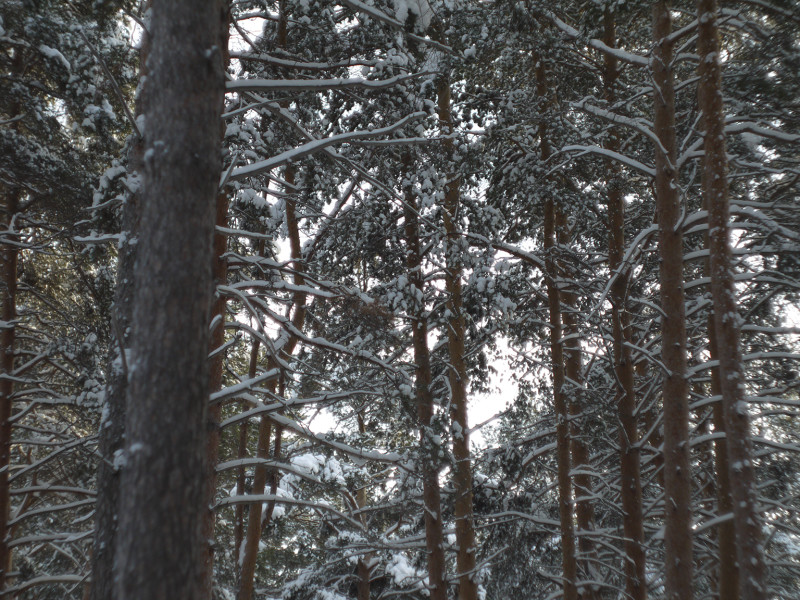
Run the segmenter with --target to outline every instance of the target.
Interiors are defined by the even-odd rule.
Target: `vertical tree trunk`
[[[672,42],[667,39],[673,27],[667,3],[661,0],[653,3],[654,47],[651,63],[654,86],[654,129],[660,143],[656,148],[656,208],[659,231],[660,285],[662,315],[662,361],[666,370],[663,388],[664,422],[665,548],[666,600],[691,600],[693,596],[693,569],[691,515],[691,491],[685,313],[685,299],[683,273],[683,235],[679,225],[680,205],[676,159],[675,116],[672,56]]]
[[[617,380],[616,400],[619,423],[620,453],[620,491],[624,518],[626,595],[633,600],[645,600],[647,596],[641,486],[640,467],[640,453],[636,407],[635,374],[630,345],[632,341],[631,319],[627,307],[628,270],[622,264],[625,244],[624,219],[625,206],[623,197],[621,168],[616,161],[608,160],[604,163],[608,174],[609,269],[613,280],[609,293],[609,299],[612,306],[612,327],[614,367]],[[608,53],[604,53],[604,82],[605,98],[610,106],[616,101],[616,85],[619,74],[617,58]],[[615,14],[607,7],[604,12],[604,42],[610,47],[616,47],[616,27]],[[620,151],[620,142],[616,131],[612,130],[606,144],[608,149],[616,152]]]
[[[262,501],[250,503],[248,511],[248,525],[244,543],[238,600],[250,600],[253,596],[254,578],[257,554],[263,525],[262,520]],[[302,261],[302,251],[296,214],[296,205],[294,199],[286,197],[286,219],[294,270],[293,279],[296,286],[301,287],[305,285],[304,268]],[[258,433],[257,457],[263,459],[269,458],[270,440],[272,436],[272,423],[268,415],[264,415],[260,419]],[[305,321],[307,293],[297,290],[293,295],[293,314],[291,320],[293,327],[297,330],[302,330]],[[258,465],[254,468],[253,495],[264,495],[271,472],[266,466]],[[297,336],[290,334],[283,348],[278,349],[284,360],[292,355],[298,341]],[[291,189],[295,181],[294,167],[288,166],[283,177]],[[268,370],[280,366],[277,357],[272,357],[268,362]],[[276,427],[275,436],[276,451],[280,452],[280,428]],[[268,390],[273,394],[277,388],[277,380],[272,380],[267,385]]]
[[[129,368],[126,359],[132,339],[131,325],[133,312],[133,298],[136,287],[134,267],[138,248],[137,238],[141,217],[141,188],[129,191],[122,209],[121,229],[123,235],[119,243],[116,287],[112,315],[113,336],[115,343],[111,350],[104,401],[103,417],[100,424],[98,451],[101,458],[97,475],[97,500],[95,506],[95,529],[92,553],[90,600],[113,600],[117,597],[114,582],[114,565],[116,560],[120,481],[121,477],[119,458],[124,449],[125,439],[126,409]],[[143,27],[139,51],[139,86],[135,109],[137,118],[145,113],[147,94],[147,63],[150,45],[149,31]],[[144,138],[137,136],[130,140],[127,169],[129,179],[140,182],[144,172]],[[147,0],[142,14],[149,14],[153,0]]]
[[[564,280],[564,287],[561,291],[564,338],[563,343],[565,385],[563,391],[568,410],[570,423],[569,436],[571,455],[571,468],[575,501],[575,520],[577,527],[576,538],[577,542],[576,571],[580,569],[579,579],[592,581],[592,562],[594,548],[590,534],[594,527],[594,510],[591,498],[593,494],[591,477],[589,473],[589,450],[582,438],[583,411],[585,407],[584,386],[582,371],[581,331],[578,316],[578,298],[574,291],[568,290],[570,282]],[[558,244],[565,248],[569,241],[569,227],[563,211],[559,211],[556,220],[557,231],[556,236]],[[578,590],[581,600],[594,600],[596,596],[594,585],[589,584]],[[564,266],[564,278],[569,272],[569,280],[574,282],[574,275],[571,268]]]
[[[578,598],[576,585],[577,567],[575,549],[575,534],[573,520],[570,463],[569,416],[564,394],[565,372],[562,332],[561,303],[558,285],[558,268],[555,255],[556,249],[556,205],[552,197],[548,197],[545,204],[544,225],[544,244],[546,268],[547,294],[548,298],[554,405],[557,422],[556,426],[559,511],[560,518],[564,600],[574,600]],[[548,94],[546,71],[541,57],[536,69],[537,95],[543,100]],[[542,161],[546,161],[552,153],[547,135],[546,123],[543,119],[539,125]]]
[[[373,552],[368,552],[359,559],[357,565],[357,600],[370,600],[372,566]],[[362,510],[367,506],[368,498],[366,483],[365,485],[356,491],[356,505],[357,509]],[[358,413],[357,418],[359,433],[363,436],[366,432],[365,424],[362,413]],[[366,531],[368,524],[366,513],[362,512],[360,516],[360,520]]]
[[[713,307],[719,365],[719,380],[724,415],[728,457],[728,470],[733,509],[741,595],[749,600],[760,600],[767,597],[766,578],[760,516],[755,498],[755,478],[744,377],[739,347],[739,327],[729,239],[729,205],[722,91],[721,85],[720,50],[716,2],[712,0],[698,0],[699,102],[703,117],[704,141],[704,167],[702,177],[703,193],[709,210],[709,242]]]
[[[463,310],[461,241],[459,237],[457,218],[460,201],[460,182],[457,173],[450,173],[445,191],[444,222],[447,242],[446,251],[445,289],[448,295],[446,305],[450,315],[447,322],[448,356],[449,360],[448,379],[451,396],[450,403],[453,452],[455,461],[454,485],[455,493],[454,511],[457,549],[458,600],[477,600],[478,590],[474,579],[476,563],[476,553],[473,510],[472,475],[469,442],[466,351],[465,347],[466,325]],[[450,84],[449,73],[440,75],[437,82],[438,114],[442,132],[446,135],[453,133]],[[450,137],[443,142],[449,159],[453,160],[454,144]]]
[[[191,600],[202,598],[205,545],[202,526],[206,513],[204,483],[208,467],[205,460],[208,387],[208,325],[212,300],[212,254],[215,202],[221,169],[219,124],[224,94],[219,2],[174,1],[153,4],[148,82],[157,93],[148,98],[145,114],[145,151],[142,206],[132,326],[135,333],[129,370],[125,457],[121,480],[116,584],[120,599]]]
[[[431,429],[434,416],[434,404],[431,389],[432,378],[430,356],[427,340],[428,323],[425,315],[424,288],[421,247],[419,235],[419,222],[415,198],[410,184],[404,184],[404,215],[407,250],[406,260],[410,282],[421,301],[412,314],[411,326],[415,368],[415,398],[420,431],[420,452],[423,487],[423,495],[428,575],[428,586],[431,600],[447,600],[447,589],[445,579],[444,543],[440,491],[438,479],[439,467],[438,448],[434,439],[434,433]],[[403,160],[406,174],[413,167],[410,155],[406,154]]]
[[[14,387],[13,373],[15,360],[16,334],[17,273],[18,253],[16,226],[15,220],[19,212],[20,190],[15,188],[8,188],[4,185],[2,190],[3,198],[3,240],[0,246],[2,277],[0,293],[2,297],[2,323],[0,323],[0,590],[5,589],[11,564],[11,555],[8,522],[10,511],[9,474],[12,426],[11,422]]]

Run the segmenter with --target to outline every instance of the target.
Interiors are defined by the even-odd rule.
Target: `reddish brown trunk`
[[[556,420],[558,486],[564,596],[564,600],[577,600],[578,596],[576,587],[577,567],[575,552],[575,535],[572,512],[572,495],[570,473],[570,449],[568,413],[564,392],[565,372],[562,332],[561,301],[558,286],[559,277],[555,254],[556,248],[556,207],[553,199],[548,197],[545,204],[544,225],[544,246],[546,257],[546,273],[549,316],[554,405]],[[546,98],[549,93],[544,65],[540,58],[536,71],[537,93],[540,99]],[[542,160],[547,160],[552,153],[547,135],[546,123],[542,121],[539,125],[539,132],[542,151]]]
[[[609,271],[614,279],[610,287],[609,298],[612,308],[612,328],[614,367],[617,380],[616,401],[619,423],[620,455],[620,492],[624,517],[626,594],[633,600],[645,600],[647,596],[645,573],[646,560],[644,546],[639,438],[636,411],[635,374],[631,350],[632,338],[631,321],[627,306],[628,270],[622,264],[625,242],[624,222],[625,214],[621,170],[617,162],[609,160],[604,163],[608,174],[609,264]],[[604,79],[605,97],[610,106],[616,101],[616,86],[619,73],[617,58],[610,54],[604,53]],[[607,8],[604,13],[604,42],[610,47],[616,47],[616,30],[615,15]],[[611,130],[606,147],[615,152],[620,151],[620,143],[616,130]]]
[[[438,448],[432,429],[434,414],[434,403],[430,388],[432,380],[430,356],[427,340],[427,323],[424,300],[410,312],[415,368],[415,396],[420,432],[420,453],[423,488],[423,495],[429,591],[431,600],[447,600],[447,590],[445,576],[444,542],[440,492],[438,478],[439,469]],[[416,200],[409,185],[404,192],[404,213],[407,254],[406,259],[410,282],[420,297],[424,297],[424,278],[422,272],[422,260]],[[411,156],[405,155],[404,160],[405,173],[409,173],[412,166]]]
[[[675,114],[672,57],[672,42],[667,39],[672,30],[671,11],[663,0],[653,4],[654,42],[653,57],[651,62],[654,87],[654,129],[660,143],[656,148],[656,206],[659,231],[660,285],[662,315],[662,361],[666,370],[663,388],[664,422],[665,548],[666,600],[691,600],[693,596],[693,582],[691,485],[685,315],[685,299],[683,273],[683,235],[678,223],[680,216],[680,202],[676,161]]]
[[[703,117],[704,145],[703,194],[709,210],[709,243],[713,308],[719,367],[719,382],[724,416],[728,458],[728,472],[733,511],[741,596],[750,600],[761,600],[767,597],[766,577],[760,515],[756,505],[753,456],[743,370],[739,346],[739,327],[729,239],[729,211],[726,150],[721,79],[719,33],[717,23],[717,8],[715,0],[698,0],[699,102]]]
[[[255,570],[259,542],[263,527],[261,502],[254,502],[249,505],[247,530],[244,543],[238,600],[252,600]],[[303,286],[305,281],[295,201],[287,197],[286,206],[286,218],[294,271],[293,278],[295,286]],[[268,459],[272,427],[271,420],[265,415],[260,419],[258,433],[257,458]],[[291,320],[292,326],[298,331],[302,330],[305,322],[307,293],[298,291],[293,294],[293,307],[294,313]],[[268,480],[273,477],[272,470],[263,465],[256,465],[253,478],[252,495],[264,495]],[[291,356],[299,340],[296,335],[290,334],[285,346],[279,350],[284,361]],[[286,182],[293,188],[295,176],[294,167],[287,167],[284,176]],[[276,428],[276,452],[280,453],[280,428]],[[277,382],[273,380],[266,385],[270,393],[274,393],[277,387]],[[268,361],[268,369],[276,368],[280,364],[273,358]],[[271,489],[277,484],[273,483]]]
[[[466,327],[463,311],[462,282],[462,262],[457,217],[460,201],[460,183],[457,174],[451,173],[445,192],[444,222],[447,239],[446,256],[445,286],[448,296],[446,304],[449,314],[447,331],[449,368],[448,377],[451,396],[450,400],[452,441],[455,464],[454,480],[455,496],[454,509],[457,551],[458,600],[477,600],[478,588],[473,578],[476,565],[476,553],[473,514],[472,475],[469,442],[466,351],[465,346]],[[452,134],[451,95],[449,77],[442,75],[437,82],[438,114],[443,133]],[[448,138],[444,143],[448,156],[452,157],[454,146],[452,139]]]

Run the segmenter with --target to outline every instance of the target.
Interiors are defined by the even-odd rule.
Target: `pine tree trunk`
[[[620,166],[616,161],[606,160],[605,165],[608,176],[609,270],[614,279],[609,290],[609,298],[612,308],[612,328],[614,365],[617,381],[616,402],[619,421],[620,453],[620,492],[624,516],[623,529],[625,540],[625,568],[626,594],[633,600],[645,600],[647,596],[645,573],[646,560],[644,546],[639,438],[636,411],[636,398],[634,365],[630,346],[633,342],[630,315],[627,308],[628,269],[622,265],[625,244],[624,233],[625,206],[622,186],[623,182]],[[614,104],[616,97],[616,86],[619,73],[617,58],[610,54],[604,53],[604,78],[605,98],[610,106]],[[616,23],[614,13],[607,8],[604,12],[604,42],[610,47],[616,47]],[[620,144],[617,132],[612,130],[605,146],[610,150],[619,152]]]
[[[576,585],[577,571],[572,503],[572,490],[570,474],[570,458],[569,417],[564,392],[565,375],[560,294],[558,286],[559,274],[555,255],[556,247],[556,205],[552,197],[548,197],[545,204],[544,225],[544,242],[550,333],[550,348],[552,367],[554,406],[557,422],[556,429],[557,451],[557,471],[564,595],[564,600],[578,600]],[[546,70],[540,57],[536,70],[537,94],[543,100],[548,93]],[[539,125],[539,134],[541,146],[541,158],[545,162],[552,154],[547,133],[546,122],[542,121]]]
[[[204,483],[209,471],[206,463],[209,323],[212,299],[212,253],[216,196],[221,170],[219,121],[224,100],[219,2],[176,1],[153,4],[148,82],[156,92],[148,98],[145,114],[145,159],[140,230],[132,326],[134,334],[129,372],[125,457],[121,480],[116,584],[120,599],[197,600],[205,593],[203,577],[205,548],[202,525],[209,507],[205,506]]]
[[[141,213],[141,188],[128,193],[122,208],[121,239],[118,251],[117,277],[112,316],[114,346],[111,351],[105,392],[103,418],[100,424],[98,450],[100,457],[97,476],[97,500],[95,506],[94,540],[92,554],[90,600],[113,600],[117,597],[114,580],[114,565],[116,560],[120,481],[121,477],[120,465],[117,461],[124,450],[128,377],[128,366],[125,356],[130,352],[131,338],[130,328],[133,314],[133,298],[136,287],[134,267],[136,259],[138,244],[134,242],[140,227]],[[139,47],[140,83],[136,105],[136,116],[144,115],[147,89],[147,60],[149,55],[150,39],[148,31],[143,30]],[[139,135],[130,140],[127,169],[130,180],[141,180],[144,169],[144,141]],[[149,14],[153,0],[147,0],[142,14]]]
[[[593,494],[591,477],[589,471],[589,450],[582,438],[582,427],[585,407],[584,386],[582,371],[581,330],[578,317],[578,296],[572,291],[567,289],[574,281],[573,270],[565,265],[564,270],[565,280],[569,276],[561,292],[564,339],[563,348],[565,367],[565,382],[564,395],[568,410],[570,423],[569,435],[571,455],[571,467],[575,500],[575,520],[577,527],[576,539],[578,552],[576,569],[580,570],[579,579],[591,581],[593,577],[592,560],[596,558],[590,533],[594,530],[594,509],[591,498]],[[567,247],[569,228],[564,212],[560,210],[557,216],[557,241],[561,247]],[[594,586],[586,585],[579,590],[580,600],[593,600],[597,597]]]
[[[9,474],[12,430],[12,398],[14,391],[14,371],[16,342],[17,270],[19,250],[18,251],[15,219],[19,215],[20,189],[8,188],[4,185],[2,190],[3,198],[3,233],[4,239],[0,247],[2,277],[0,293],[2,297],[2,322],[0,326],[0,590],[5,589],[8,583],[8,576],[11,566],[11,554],[8,523],[10,508]]]
[[[729,239],[729,209],[726,153],[720,60],[720,48],[716,2],[712,0],[698,0],[699,104],[702,112],[704,135],[704,167],[702,177],[703,192],[709,213],[709,242],[712,296],[717,349],[719,356],[719,381],[724,415],[728,457],[728,472],[732,499],[741,596],[750,600],[761,600],[767,598],[766,577],[760,515],[758,511],[755,493],[755,474],[743,369],[739,346],[739,326],[732,267],[732,256]]]
[[[438,447],[434,439],[434,433],[431,429],[434,417],[434,404],[431,389],[432,377],[430,355],[427,339],[428,323],[425,315],[424,292],[424,278],[422,272],[422,257],[419,233],[419,222],[415,197],[410,185],[404,185],[404,216],[407,247],[406,261],[410,282],[421,301],[412,313],[411,326],[415,368],[415,398],[420,431],[420,453],[423,489],[424,516],[428,574],[428,588],[431,600],[447,600],[447,589],[445,579],[444,541],[440,491],[438,479],[439,469]],[[413,165],[410,157],[407,153],[403,159],[405,173],[409,172]]]
[[[457,550],[458,600],[477,600],[478,588],[474,579],[476,563],[476,552],[473,511],[472,474],[469,444],[466,350],[465,346],[466,326],[463,311],[461,241],[459,237],[457,220],[460,201],[460,182],[457,174],[453,173],[448,176],[444,202],[444,222],[447,239],[446,254],[445,287],[448,296],[446,304],[449,314],[447,330],[449,367],[448,378],[451,396],[450,400],[452,441],[455,464],[454,480],[455,496],[454,510]],[[451,108],[451,93],[449,76],[441,75],[437,83],[438,114],[443,133],[447,135],[453,132]],[[455,149],[452,138],[447,138],[443,144],[451,160]]]
[[[666,370],[662,393],[664,409],[665,567],[667,600],[691,600],[693,596],[693,578],[691,485],[686,344],[685,303],[683,272],[683,235],[678,222],[680,215],[680,202],[676,164],[675,114],[672,57],[672,42],[667,39],[673,27],[667,2],[659,1],[653,4],[654,46],[651,64],[654,87],[654,129],[660,143],[656,150],[656,208],[659,231],[660,285],[662,315],[662,362]]]
[[[262,510],[262,502],[252,502],[248,510],[248,525],[244,543],[238,600],[251,600],[253,592],[255,569],[259,543],[263,527]],[[293,278],[295,286],[302,287],[305,283],[304,272],[295,201],[287,197],[286,206],[286,220],[294,271]],[[269,458],[270,440],[272,436],[272,422],[267,414],[260,418],[258,433],[257,457],[263,459]],[[302,331],[305,321],[307,293],[298,291],[293,294],[293,313],[291,322],[294,329]],[[252,495],[263,495],[272,475],[267,466],[257,465],[254,470],[254,477]],[[297,336],[290,334],[286,344],[279,350],[284,360],[291,356],[298,342]],[[295,170],[290,166],[285,169],[284,178],[291,188],[295,180]],[[280,428],[276,426],[275,437],[276,452],[280,452]],[[277,388],[277,380],[272,380],[266,384],[268,391],[274,394]],[[268,362],[267,368],[271,369],[279,367],[279,361],[273,356]]]

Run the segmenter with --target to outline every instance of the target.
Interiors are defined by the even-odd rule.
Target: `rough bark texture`
[[[667,38],[673,29],[667,2],[660,1],[653,4],[654,46],[651,63],[654,86],[654,129],[660,143],[656,149],[656,208],[659,231],[660,285],[662,316],[662,362],[666,370],[662,393],[664,409],[665,565],[666,600],[691,600],[693,596],[693,570],[691,516],[691,484],[689,434],[684,280],[683,275],[683,235],[678,223],[680,215],[680,202],[676,164],[675,113],[672,61],[672,43]]]
[[[134,242],[139,230],[141,215],[141,189],[134,188],[128,195],[122,208],[122,236],[118,251],[117,279],[112,314],[115,344],[111,352],[103,418],[100,425],[98,451],[101,458],[97,475],[97,499],[95,507],[95,529],[92,553],[92,576],[89,596],[91,600],[112,600],[116,598],[114,579],[114,566],[116,558],[120,479],[120,466],[115,460],[123,452],[125,439],[126,410],[128,379],[128,365],[122,354],[130,349],[132,335],[130,329],[132,318],[135,283],[134,265],[136,260],[138,244]],[[146,99],[147,63],[150,45],[149,33],[143,30],[139,48],[140,82],[136,104],[136,116],[144,115]],[[144,168],[144,141],[139,135],[130,141],[128,156],[128,175],[130,180],[141,182]],[[153,0],[147,0],[142,13],[148,14]]]
[[[447,239],[446,254],[445,287],[448,296],[446,305],[449,312],[447,332],[449,365],[448,378],[451,396],[450,402],[453,455],[455,460],[454,484],[455,492],[454,510],[457,551],[456,560],[459,600],[478,600],[478,587],[473,577],[476,565],[476,554],[473,509],[472,476],[469,441],[466,351],[465,346],[466,326],[463,311],[461,242],[458,230],[457,217],[460,201],[460,183],[457,174],[453,173],[448,176],[444,202],[444,222]],[[437,83],[438,114],[443,134],[452,134],[451,93],[449,76],[441,75]],[[443,143],[450,159],[454,149],[453,139],[449,138]]]
[[[224,94],[218,2],[173,1],[153,4],[148,83],[155,92],[148,99],[145,115],[145,157],[140,230],[132,326],[134,334],[129,372],[125,456],[121,480],[116,582],[119,599],[194,600],[204,597],[204,543],[202,525],[206,513],[204,483],[206,475],[206,407],[208,395],[208,325],[212,300],[212,249],[216,194],[221,170],[219,122]]]
[[[576,587],[577,569],[575,549],[575,534],[572,511],[572,494],[570,474],[570,449],[568,413],[567,405],[564,395],[565,371],[562,332],[561,303],[558,281],[558,269],[555,256],[556,244],[556,202],[550,196],[545,202],[544,229],[544,242],[549,316],[554,405],[557,421],[556,429],[557,447],[557,471],[563,578],[564,600],[577,600],[578,596]],[[548,93],[546,71],[540,58],[536,71],[537,95],[544,99]],[[542,160],[546,161],[552,153],[547,135],[546,123],[542,121],[539,125]]]
[[[9,472],[12,428],[11,422],[14,385],[12,376],[14,369],[15,333],[17,282],[18,246],[16,245],[15,220],[19,209],[20,193],[18,189],[13,189],[3,186],[3,241],[0,247],[2,277],[0,293],[2,297],[2,329],[0,329],[0,590],[5,589],[11,565],[11,556],[8,523],[10,502],[9,485]]]
[[[447,600],[447,591],[445,579],[445,567],[443,525],[441,515],[441,502],[438,478],[438,450],[431,430],[434,414],[431,386],[432,379],[430,357],[427,339],[428,325],[423,301],[416,309],[411,322],[415,369],[415,398],[420,431],[420,454],[423,485],[423,496],[428,575],[428,587],[431,600]],[[419,297],[424,297],[424,285],[418,216],[415,198],[411,186],[406,185],[404,195],[404,215],[407,250],[406,260],[410,282]],[[411,167],[411,159],[407,155],[403,160],[407,172]]]
[[[755,496],[755,478],[748,410],[745,398],[744,377],[739,346],[739,322],[733,278],[731,250],[729,240],[729,211],[727,169],[720,59],[720,46],[717,22],[717,8],[715,0],[698,0],[699,103],[702,112],[704,135],[704,166],[702,178],[703,192],[709,210],[709,241],[712,295],[719,367],[719,382],[724,415],[728,457],[728,471],[733,510],[741,597],[750,600],[761,600],[767,598],[766,575],[760,517]]]
[[[630,314],[627,309],[627,293],[629,274],[622,262],[625,245],[624,221],[625,217],[625,207],[622,187],[623,183],[621,169],[616,161],[606,160],[605,165],[608,175],[609,269],[614,279],[609,290],[609,298],[612,308],[612,328],[614,367],[617,380],[616,389],[616,403],[619,422],[620,452],[620,480],[621,498],[624,517],[626,594],[633,600],[645,600],[647,596],[645,573],[646,560],[644,542],[638,425],[636,413],[636,397],[634,365],[630,345],[633,341]],[[616,85],[619,74],[618,60],[607,52],[604,56],[604,78],[605,98],[610,106],[616,101]],[[616,47],[616,22],[614,13],[607,9],[604,13],[604,42],[610,47]],[[620,152],[620,142],[616,131],[612,130],[606,144],[607,149]]]

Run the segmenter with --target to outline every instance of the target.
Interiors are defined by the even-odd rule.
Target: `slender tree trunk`
[[[444,225],[447,238],[446,253],[445,287],[448,295],[446,306],[450,314],[447,327],[449,368],[448,377],[451,396],[450,400],[452,440],[455,463],[454,483],[455,493],[454,509],[457,550],[458,600],[477,600],[478,590],[475,580],[476,552],[473,511],[472,475],[469,442],[466,351],[465,346],[466,326],[463,308],[461,242],[458,230],[458,213],[460,201],[460,182],[457,174],[451,173],[445,191]],[[437,81],[438,114],[443,133],[450,135],[453,131],[451,108],[450,76],[442,74]],[[450,137],[443,142],[449,158],[453,160],[454,144]]]
[[[416,202],[411,186],[404,184],[404,213],[407,254],[406,258],[410,282],[421,301],[413,312],[411,324],[415,367],[415,397],[420,430],[420,452],[423,487],[424,519],[425,524],[429,591],[431,600],[447,600],[447,589],[445,579],[444,543],[440,491],[438,479],[439,469],[438,449],[432,429],[434,414],[434,404],[431,389],[432,377],[427,335],[428,326],[425,311],[421,245],[419,235],[419,223]],[[412,167],[411,158],[407,153],[403,160],[406,174]]]
[[[9,475],[12,427],[12,398],[14,391],[14,383],[13,376],[15,360],[16,336],[17,275],[18,255],[16,218],[19,210],[20,192],[18,188],[10,189],[3,186],[3,241],[0,247],[2,278],[0,293],[2,297],[2,323],[0,323],[0,590],[5,589],[8,582],[7,578],[11,567],[11,554],[8,523],[10,511]]]
[[[124,451],[127,395],[129,369],[125,355],[129,354],[132,337],[130,330],[133,313],[133,298],[136,287],[134,269],[138,245],[136,238],[140,228],[141,212],[141,187],[128,193],[123,206],[121,227],[123,235],[119,244],[116,288],[112,313],[113,336],[116,342],[110,354],[107,383],[105,391],[103,417],[100,424],[98,451],[100,456],[97,477],[97,499],[95,507],[95,529],[92,555],[90,600],[113,600],[117,598],[114,580],[114,566],[116,561],[118,520],[120,497],[121,464],[118,460]],[[135,110],[137,118],[145,113],[147,94],[147,62],[150,46],[150,36],[147,29],[143,29],[139,48],[140,82]],[[139,135],[130,140],[127,170],[129,179],[141,182],[144,170],[144,141]],[[149,14],[153,1],[147,0],[143,14]]]
[[[238,600],[251,600],[253,596],[254,580],[256,562],[263,525],[261,502],[254,502],[249,505],[247,530],[244,543]],[[305,286],[305,280],[295,201],[287,197],[286,204],[286,219],[294,271],[293,277],[295,286]],[[270,440],[272,436],[272,422],[267,414],[260,419],[258,432],[257,457],[263,459],[269,458]],[[305,292],[298,291],[293,294],[293,313],[291,321],[295,330],[302,330],[305,321],[307,296]],[[271,475],[271,470],[261,464],[254,468],[253,495],[263,495]],[[290,334],[285,346],[279,350],[283,358],[287,359],[292,355],[298,341],[297,336]],[[292,187],[295,180],[294,167],[287,167],[284,176],[286,182]],[[275,438],[276,452],[280,453],[280,428],[276,428]],[[268,361],[268,369],[279,367],[279,361],[274,357]],[[267,385],[269,391],[274,393],[277,386],[277,380],[272,380]]]
[[[548,298],[554,405],[557,422],[556,428],[557,450],[558,488],[564,596],[564,600],[577,600],[576,576],[577,572],[570,472],[570,455],[569,416],[564,394],[565,374],[562,328],[561,305],[558,270],[555,254],[556,250],[556,230],[557,210],[553,197],[548,197],[545,204],[544,225],[544,245],[546,266],[547,294]],[[537,94],[543,100],[548,93],[546,70],[540,57],[536,70]],[[543,120],[539,125],[542,161],[546,161],[552,154],[547,133],[547,124]]]
[[[745,382],[739,346],[739,327],[732,267],[732,256],[729,239],[729,205],[720,58],[720,48],[716,2],[712,0],[698,0],[699,103],[702,112],[704,129],[704,168],[702,177],[703,191],[709,211],[709,241],[712,295],[716,338],[719,357],[719,380],[725,424],[728,458],[728,472],[732,499],[741,596],[750,600],[761,600],[767,598],[766,575],[760,517],[755,496],[755,478],[748,412],[745,396]]]
[[[221,171],[219,122],[224,98],[219,2],[172,1],[153,4],[148,84],[159,91],[147,99],[141,232],[139,241],[132,327],[135,333],[129,370],[125,457],[120,490],[119,537],[116,586],[121,600],[148,598],[155,600],[198,599],[204,596],[204,556],[203,524],[208,508],[205,504],[204,483],[208,474],[206,422],[208,391],[208,326],[212,300],[212,253],[216,196]]]
[[[591,498],[593,494],[591,477],[589,471],[589,450],[582,438],[582,426],[585,406],[581,343],[582,336],[578,316],[578,298],[575,292],[567,289],[575,278],[571,268],[564,266],[564,275],[569,274],[570,282],[565,281],[565,287],[561,291],[564,338],[563,348],[565,367],[565,381],[564,394],[569,413],[570,429],[571,468],[575,498],[575,520],[577,527],[576,535],[578,552],[576,569],[581,570],[579,579],[591,581],[593,577],[592,559],[594,558],[594,548],[590,535],[594,528],[594,509]],[[564,211],[558,211],[556,240],[564,248],[569,242],[569,228]],[[578,590],[581,600],[594,600],[596,596],[594,585],[588,584]]]
[[[606,160],[605,165],[608,175],[609,263],[609,269],[613,280],[609,293],[609,299],[612,306],[612,327],[614,366],[617,381],[616,392],[616,402],[619,422],[621,480],[620,491],[624,517],[626,594],[633,600],[645,600],[647,596],[645,573],[646,561],[644,543],[638,426],[636,414],[636,397],[634,365],[630,345],[632,341],[631,319],[627,307],[628,269],[623,267],[625,206],[622,187],[623,181],[620,167],[616,161]],[[604,78],[605,98],[610,106],[616,101],[616,85],[619,74],[618,61],[612,54],[604,53]],[[614,12],[607,8],[604,12],[604,42],[610,47],[616,47],[616,24]],[[605,147],[617,153],[620,149],[620,142],[616,131],[612,131]]]
[[[359,559],[357,565],[357,600],[370,600],[372,564],[372,560],[374,556],[374,552],[368,552]],[[368,500],[367,487],[366,484],[356,491],[356,506],[358,510],[362,510],[367,506]],[[362,413],[358,413],[357,417],[359,432],[362,436],[366,434],[366,429]],[[366,531],[368,525],[367,517],[365,512],[361,512],[360,517],[360,521]]]
[[[672,42],[667,39],[672,29],[670,12],[666,2],[658,1],[653,4],[654,42],[652,64],[655,133],[660,143],[656,150],[656,206],[659,231],[660,283],[662,318],[662,361],[666,370],[663,388],[664,422],[665,546],[666,600],[691,600],[693,596],[693,582],[691,485],[686,345],[685,300],[683,273],[683,235],[678,223],[680,215],[680,203],[676,162],[675,114],[672,57]]]
[[[737,562],[735,525],[733,519],[720,523],[717,529],[718,556],[719,560],[718,579],[718,590],[719,600],[736,600],[740,599],[739,571]],[[733,512],[729,472],[729,460],[726,439],[716,439],[714,443],[714,459],[716,478],[717,511],[719,516]],[[720,360],[717,345],[716,329],[713,314],[708,319],[709,356],[712,362]],[[712,415],[715,431],[724,433],[726,429],[722,401],[714,402]],[[722,394],[719,367],[713,367],[711,371],[711,395],[719,398]],[[710,274],[710,265],[706,268]]]

